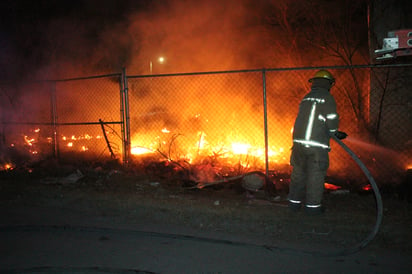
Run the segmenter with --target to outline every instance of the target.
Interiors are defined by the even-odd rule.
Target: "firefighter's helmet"
[[[324,79],[327,79],[333,83],[335,82],[335,80],[331,73],[329,71],[325,70],[319,70],[319,71],[315,73],[314,78],[313,76],[310,80],[309,78],[309,82],[310,82],[314,81],[312,80],[318,78]]]

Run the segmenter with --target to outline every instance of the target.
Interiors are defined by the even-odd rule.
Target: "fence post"
[[[53,157],[57,159],[59,159],[59,148],[58,127],[58,119],[57,110],[56,89],[56,82],[53,82],[53,83],[50,94],[51,106],[51,114],[52,128],[53,136],[52,145]]]
[[[266,79],[266,69],[262,69],[262,77],[263,95],[264,115],[264,124],[265,144],[265,169],[266,175],[268,178],[269,174],[269,166],[268,147],[268,130],[267,111],[267,106]]]
[[[124,68],[123,68],[120,82],[121,100],[121,111],[122,131],[123,153],[123,164],[127,167],[129,163],[130,151],[130,118],[129,114],[128,95],[128,85],[126,73],[126,69]]]

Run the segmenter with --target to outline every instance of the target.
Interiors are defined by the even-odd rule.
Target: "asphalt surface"
[[[107,217],[88,216],[78,212],[62,212],[56,209],[29,207],[13,208],[1,207],[0,211],[1,215],[0,236],[0,273],[411,273],[412,265],[412,257],[408,254],[402,254],[397,251],[369,249],[367,247],[356,253],[344,256],[322,255],[308,251],[308,247],[293,245],[266,246],[264,237],[258,235],[254,238],[218,232],[208,232],[188,229],[165,224],[160,226],[145,223],[129,225]]]

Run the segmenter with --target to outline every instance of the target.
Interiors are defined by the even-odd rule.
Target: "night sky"
[[[143,1],[79,0],[49,1],[45,0],[33,1],[16,1],[1,1],[0,5],[1,13],[0,33],[1,37],[0,43],[1,51],[0,59],[2,70],[0,80],[28,75],[35,76],[34,70],[47,67],[51,61],[62,63],[69,61],[77,61],[86,58],[100,40],[99,35],[101,31],[122,22],[127,15],[133,12],[146,9],[152,1]]]
[[[149,74],[149,63],[161,56],[167,58],[163,66],[154,63],[153,73],[168,73],[243,69],[271,67],[301,66],[303,61],[297,54],[300,49],[296,46],[302,36],[297,33],[303,30],[303,26],[311,26],[312,22],[307,20],[319,18],[317,13],[306,13],[313,6],[305,1],[291,1],[286,8],[277,1],[231,0],[201,0],[197,1],[159,0],[87,0],[55,1],[40,0],[36,1],[1,1],[0,48],[0,80],[65,78],[106,73],[119,73],[124,66],[130,74]],[[310,45],[306,45],[304,53],[315,57],[325,64],[326,60],[323,51],[309,54]],[[331,3],[319,0],[328,4],[320,6],[334,19],[339,17],[332,13],[341,10],[330,8]],[[362,24],[366,24],[365,14],[356,15]],[[313,61],[308,61],[304,65],[312,65]]]

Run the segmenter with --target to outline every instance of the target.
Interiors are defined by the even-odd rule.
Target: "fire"
[[[134,147],[131,149],[131,153],[134,155],[142,155],[147,154],[154,153],[154,151],[144,147]]]
[[[131,148],[131,154],[136,156],[141,155],[148,155],[160,152],[159,155],[175,160],[184,160],[190,163],[198,162],[210,157],[228,164],[242,166],[247,168],[254,167],[263,166],[266,160],[265,148],[262,141],[261,143],[251,143],[238,132],[234,132],[227,134],[223,133],[212,138],[204,130],[195,131],[191,134],[181,134],[174,132],[166,127],[160,127],[157,132],[140,132],[132,137]],[[92,135],[86,133],[80,134],[61,135],[60,138],[64,147],[81,152],[85,152],[89,151],[90,146],[88,142],[104,138],[103,135]],[[39,136],[40,128],[30,130],[33,136],[29,135],[24,135],[24,142],[29,148],[30,154],[38,154],[37,146],[43,142],[52,143],[53,137],[43,137]],[[287,163],[290,155],[286,155],[287,150],[282,147],[270,146],[268,150],[269,163],[280,164]],[[120,139],[118,143],[110,143],[121,148]],[[199,119],[201,114],[197,114],[194,118]]]
[[[201,149],[202,149],[208,144],[205,138],[206,138],[206,134],[202,133],[204,132],[199,131],[198,134],[197,133],[199,139],[198,144],[198,148]]]
[[[33,146],[36,142],[35,138],[28,137],[27,135],[24,135],[24,140],[26,144],[30,147],[29,152],[32,154],[37,154],[39,153],[35,150],[31,150],[33,149]]]
[[[95,137],[89,134],[85,133],[86,134],[76,135],[72,135],[69,137],[65,136],[61,136],[61,140],[65,142],[66,142],[66,147],[71,148],[78,148],[80,152],[85,152],[89,150],[88,146],[83,144],[79,145],[76,145],[76,142],[80,141],[84,141],[82,143],[85,141],[91,141],[94,139],[98,140],[102,138],[104,138],[100,135],[96,135]]]
[[[32,144],[36,141],[35,140],[34,138],[31,138],[25,135],[24,138],[25,141],[27,145],[32,146],[34,145]]]
[[[365,191],[369,191],[372,190],[372,186],[369,184],[366,185],[361,188]]]
[[[241,166],[245,168],[263,166],[266,160],[265,146],[261,144],[252,144],[246,141],[242,141],[242,136],[238,134],[230,134],[222,140],[214,141],[203,131],[198,131],[191,136],[175,134],[166,128],[163,128],[156,132],[148,133],[140,133],[133,136],[131,154],[137,156],[151,153],[160,152],[163,156],[167,155],[174,160],[184,160],[190,163],[201,161],[207,158],[212,157],[217,160],[222,160],[228,164]],[[276,164],[288,163],[290,155],[286,155],[286,150],[282,147],[271,146],[268,149],[269,162]]]
[[[89,140],[93,139],[93,137],[88,134],[85,134],[81,135],[77,135],[79,136],[74,135],[70,135],[72,136],[68,138],[67,136],[63,136],[60,138],[64,141],[71,140],[75,141],[80,140]],[[100,137],[102,136],[98,135],[94,138],[98,139],[102,138]]]
[[[12,170],[14,168],[12,164],[7,163],[5,164],[4,165],[2,169],[3,170]]]
[[[341,187],[336,185],[325,182],[324,185],[325,189],[332,190],[336,190],[341,189]]]
[[[231,145],[233,153],[236,154],[247,155],[249,150],[250,146],[249,144],[237,143],[232,143]]]

